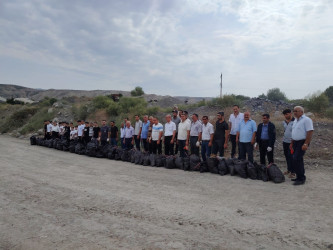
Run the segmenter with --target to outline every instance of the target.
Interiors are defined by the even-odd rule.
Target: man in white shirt
[[[162,154],[162,142],[161,142],[163,134],[163,126],[159,121],[157,117],[154,117],[153,120],[152,133],[151,135],[152,139],[151,144],[152,142],[152,153],[154,154],[159,153],[157,154]]]
[[[207,157],[210,157],[212,145],[213,144],[214,132],[214,128],[212,124],[208,121],[208,116],[203,116],[202,120],[203,124],[202,123],[201,141],[202,143],[201,148],[201,152],[202,160],[205,161],[206,161]]]
[[[291,180],[294,181],[294,185],[301,185],[305,183],[306,179],[304,165],[304,161],[303,157],[310,144],[312,138],[313,130],[314,132],[312,120],[308,117],[304,115],[304,109],[300,106],[296,106],[293,111],[295,119],[293,124],[292,131],[292,140],[289,149],[293,151],[293,168],[296,174],[296,178]]]
[[[166,115],[165,120],[166,118],[166,122],[164,126],[164,141],[165,155],[173,155],[174,153],[173,151],[175,138],[176,134],[176,125],[172,120],[171,115]]]
[[[189,144],[190,130],[191,125],[190,123],[186,121],[186,115],[183,113],[181,116],[181,121],[178,126],[178,138],[177,138],[179,146],[180,155],[181,157],[185,157],[187,154],[187,152]]]
[[[140,137],[142,129],[142,121],[140,119],[139,115],[135,115],[135,121],[134,136],[136,148],[138,150],[140,150]]]
[[[54,121],[52,127],[51,134],[53,139],[55,139],[59,137],[59,132],[60,130],[58,125],[56,121]]]
[[[125,132],[125,128],[124,123],[121,123],[120,133],[121,145],[121,146],[124,150],[125,146],[124,141]]]
[[[176,145],[175,148],[174,154],[177,155],[178,153],[178,145],[177,141],[178,135],[178,126],[181,120],[179,116],[178,115],[178,108],[177,110],[173,110],[172,113],[173,113],[172,120],[176,125],[176,132],[174,144]]]
[[[231,144],[232,142],[231,158],[234,158],[235,156],[237,143],[236,142],[237,129],[238,129],[240,123],[244,118],[244,114],[239,112],[239,107],[238,105],[234,105],[233,108],[233,114],[230,115],[229,120],[230,138]],[[238,157],[240,154],[240,148],[238,144]]]
[[[192,116],[192,120],[190,132],[190,144],[191,154],[195,154],[195,155],[199,156],[199,147],[200,135],[202,131],[202,123],[201,123],[197,114],[193,114]]]
[[[48,121],[47,124],[47,139],[51,139],[52,125],[51,121]]]
[[[83,131],[85,124],[84,126],[84,121],[79,120],[77,121],[78,131],[78,137],[79,141],[82,141]]]
[[[70,140],[73,140],[77,138],[77,126],[75,127],[71,126],[70,130],[71,128],[70,135]]]
[[[126,123],[126,129],[124,131],[124,139],[125,149],[129,149],[128,150],[133,148],[134,142],[134,129],[131,125],[131,123],[132,122],[128,121]]]

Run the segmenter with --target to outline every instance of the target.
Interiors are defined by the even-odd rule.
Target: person
[[[84,121],[79,120],[77,121],[78,129],[78,137],[80,142],[83,142],[82,137],[83,137]]]
[[[296,176],[295,172],[293,168],[293,157],[291,153],[290,148],[292,132],[292,127],[295,119],[292,115],[292,113],[290,109],[286,109],[282,112],[285,118],[283,122],[284,131],[283,140],[283,149],[287,165],[287,171],[283,173],[288,176],[288,177],[292,179],[296,178]]]
[[[47,136],[47,131],[48,121],[46,120],[44,120],[44,140],[48,139]]]
[[[152,127],[154,122],[153,121],[153,116],[150,116],[149,119],[150,125],[149,123],[148,132],[148,150],[151,155],[152,152]]]
[[[99,134],[98,140],[101,142],[101,146],[104,146],[108,144],[109,142],[110,133],[110,129],[106,124],[106,120],[102,120],[102,125],[100,129]]]
[[[262,116],[262,120],[263,122],[258,125],[256,136],[256,141],[259,146],[260,158],[260,163],[264,165],[266,165],[266,156],[267,154],[268,164],[274,163],[274,146],[276,138],[276,130],[275,125],[271,122],[270,121],[270,115],[268,114],[263,114]]]
[[[238,158],[240,155],[240,149],[238,143],[236,143],[236,138],[237,130],[239,126],[239,124],[244,118],[244,114],[239,112],[239,107],[238,105],[234,105],[233,108],[233,114],[230,115],[229,120],[230,138],[231,143],[232,145],[231,154],[231,158],[234,158],[236,153],[236,146],[238,149]]]
[[[225,121],[224,116],[224,112],[218,112],[217,117],[213,142],[213,146],[212,150],[214,155],[217,155],[218,151],[219,153],[219,154],[222,158],[224,155],[224,149],[226,149],[228,145],[229,127],[227,122]]]
[[[137,150],[140,150],[140,137],[142,129],[142,120],[141,122],[140,117],[139,115],[135,115],[135,122],[136,120],[135,125],[134,133],[135,145]]]
[[[200,138],[200,134],[202,131],[202,125],[199,119],[199,118],[198,114],[193,114],[192,117],[192,119],[190,131],[190,144],[191,154],[195,154],[195,155],[199,156],[199,150],[200,142],[199,144]]]
[[[71,140],[75,140],[78,136],[78,126],[71,126],[70,139]]]
[[[124,141],[125,131],[125,127],[124,123],[121,123],[120,133],[121,147],[123,150],[125,147]]]
[[[126,127],[125,131],[124,138],[125,149],[129,149],[128,150],[133,148],[134,142],[134,129],[131,125],[131,122],[129,121],[126,122]]]
[[[255,121],[250,119],[250,113],[245,111],[244,116],[244,120],[241,121],[237,130],[236,141],[237,144],[239,141],[240,153],[240,159],[246,159],[246,155],[248,156],[248,160],[252,163],[253,163],[253,146],[255,142],[256,132],[257,129]]]
[[[147,115],[146,114],[143,118],[143,120],[141,132],[141,140],[143,144],[144,151],[147,152],[148,152],[149,148],[148,150],[148,133],[150,122]]]
[[[180,156],[184,158],[187,154],[188,147],[189,143],[190,131],[190,123],[186,121],[186,115],[183,113],[182,112],[181,118],[181,122],[179,123],[178,130],[178,136],[177,140],[178,140]]]
[[[47,132],[46,139],[51,139],[52,126],[53,126],[51,121],[47,121]]]
[[[186,123],[187,121],[190,125],[191,123],[191,121],[188,117],[188,111],[182,111],[182,114],[184,114],[186,118]]]
[[[52,139],[55,139],[59,137],[59,127],[56,121],[54,121],[52,126],[51,133]]]
[[[65,122],[60,122],[59,125],[59,138],[62,138],[65,132],[65,127],[64,129],[65,125],[64,126]]]
[[[173,121],[176,125],[176,132],[174,144],[175,144],[175,149],[174,154],[177,155],[178,153],[178,145],[177,141],[178,135],[178,126],[180,122],[181,121],[179,116],[178,115],[178,109],[174,109],[172,112],[173,116],[172,117],[172,123]]]
[[[90,140],[89,135],[89,122],[86,121],[84,124],[82,138],[83,138],[83,142],[86,144],[88,144]]]
[[[154,154],[159,153],[157,154],[162,154],[162,142],[163,130],[163,126],[159,121],[157,117],[154,117],[153,119],[153,123],[151,137],[152,149],[152,153]]]
[[[98,139],[100,130],[100,127],[99,127],[97,122],[95,120],[93,128],[93,137],[94,139]]]
[[[64,122],[65,126],[64,124],[64,137],[68,142],[70,139],[70,124],[68,122]]]
[[[90,122],[89,127],[89,140],[91,141],[93,137],[94,133],[94,123],[92,122]]]
[[[174,153],[174,144],[176,133],[176,124],[172,121],[171,114],[170,116],[169,114],[165,116],[166,122],[164,126],[164,145],[165,155],[173,155]]]
[[[112,146],[116,146],[117,145],[118,135],[118,127],[116,126],[114,121],[111,121],[110,124],[110,141]]]
[[[214,128],[212,124],[208,121],[208,116],[203,116],[202,119],[202,130],[200,138],[201,138],[201,152],[202,160],[205,161],[206,161],[208,156],[209,158],[211,153],[211,148],[213,144],[214,132]]]
[[[310,144],[312,137],[313,131],[314,131],[313,127],[313,123],[311,119],[304,114],[304,108],[300,106],[295,106],[293,112],[294,110],[294,116],[295,118],[292,129],[292,140],[290,146],[290,150],[293,150],[293,167],[296,174],[296,178],[292,179],[294,181],[294,185],[301,185],[305,183],[306,179],[304,165],[304,161],[303,157]]]

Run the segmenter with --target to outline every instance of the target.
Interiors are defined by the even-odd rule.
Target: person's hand
[[[238,145],[239,140],[240,139],[236,138],[236,142]]]
[[[267,152],[271,152],[272,151],[272,147],[267,147]]]
[[[226,142],[224,145],[224,149],[227,149],[228,145]]]
[[[137,135],[137,139],[140,139],[140,135]]]
[[[308,145],[307,144],[303,144],[302,146],[302,150],[305,151],[308,149]]]
[[[186,142],[186,146],[190,145],[189,144],[187,140]]]
[[[251,144],[254,145],[255,141],[253,140],[251,140]]]
[[[257,141],[254,145],[254,147],[257,151],[258,147]]]
[[[160,140],[158,140],[157,142],[158,146],[160,144]]]
[[[209,142],[208,145],[210,148],[212,146],[212,142]]]
[[[289,148],[291,152],[292,150],[293,152],[293,144],[290,144]]]
[[[196,147],[199,147],[200,146],[200,142],[198,140],[196,143]]]
[[[173,144],[174,143],[173,138],[170,142],[170,144]]]
[[[134,140],[133,141],[132,139],[131,144],[134,145]]]
[[[107,138],[107,142],[109,142],[109,138]]]

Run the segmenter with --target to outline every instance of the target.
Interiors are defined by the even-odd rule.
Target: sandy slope
[[[294,187],[289,180],[283,184],[265,183],[261,181],[246,180],[236,177],[205,174],[139,166],[128,163],[86,157],[36,146],[29,146],[27,141],[1,136],[0,141],[0,249],[102,249],[106,248],[117,249],[190,249],[322,249],[333,248],[333,171],[328,168],[321,170],[311,170],[307,171],[308,181],[304,186]]]

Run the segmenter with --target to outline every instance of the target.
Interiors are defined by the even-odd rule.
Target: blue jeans
[[[124,149],[125,149],[125,147],[124,138],[121,138],[121,148]]]
[[[201,150],[201,154],[203,162],[204,161],[206,161],[207,157],[209,157],[211,153],[211,148],[209,145],[208,147],[209,141],[202,141]]]
[[[241,142],[239,143],[240,153],[240,159],[242,160],[246,160],[246,153],[248,156],[248,162],[249,160],[252,164],[253,162],[253,144],[252,146],[251,142]]]
[[[298,141],[294,141],[293,144],[294,153],[293,156],[293,168],[295,171],[297,178],[297,180],[301,181],[305,181],[306,177],[305,175],[304,162],[303,157],[305,153],[306,152],[302,150],[303,143],[304,145],[305,140],[300,140]]]
[[[110,138],[111,140],[111,144],[112,146],[116,146],[117,145],[117,141],[116,138]]]

